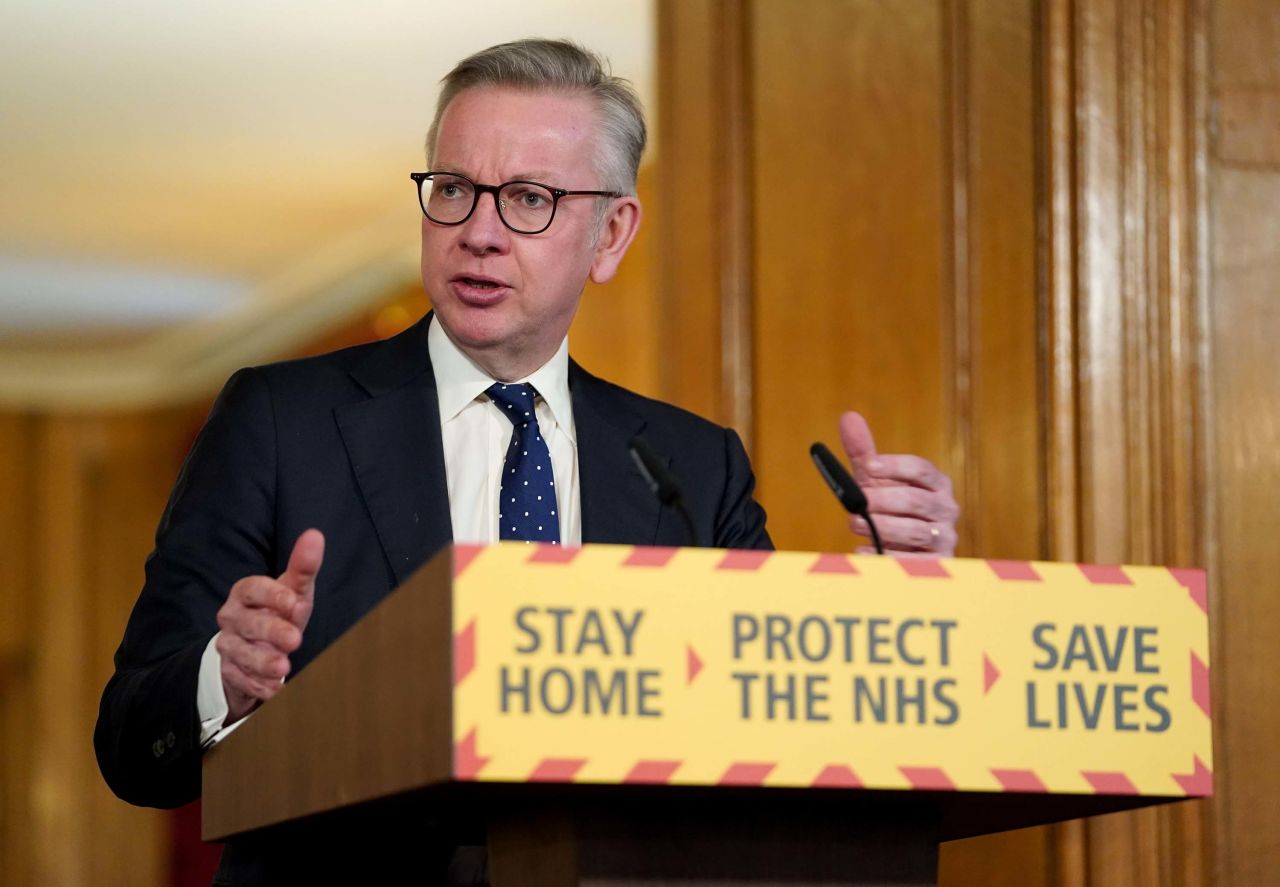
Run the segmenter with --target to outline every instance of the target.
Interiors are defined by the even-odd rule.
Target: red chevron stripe
[[[898,769],[915,790],[955,790],[956,786],[943,769],[935,767],[900,767]]]
[[[1078,567],[1088,581],[1093,584],[1116,585],[1131,585],[1132,582],[1121,566],[1080,564]]]
[[[1024,561],[994,560],[987,560],[988,565],[999,579],[1006,581],[1033,581],[1038,582],[1043,581],[1041,576],[1037,573],[1031,563]]]
[[[1189,774],[1171,774],[1172,778],[1176,781],[1188,796],[1208,796],[1213,794],[1213,774],[1198,756],[1193,756],[1193,772]]]
[[[622,781],[628,784],[665,784],[669,783],[676,770],[682,765],[683,761],[669,760],[641,760],[635,764]]]
[[[773,552],[756,550],[740,549],[728,550],[721,561],[717,564],[716,569],[721,570],[737,570],[754,571],[760,569],[771,556]]]
[[[452,576],[456,578],[476,559],[486,546],[473,544],[459,544],[455,543],[453,547]]]
[[[562,546],[557,544],[543,543],[537,543],[532,546],[533,550],[526,563],[557,564],[564,564],[572,562],[582,550],[579,546]]]
[[[532,772],[526,780],[532,782],[571,782],[578,772],[588,761],[584,758],[545,758]]]
[[[1209,667],[1194,651],[1190,651],[1191,682],[1192,698],[1205,715],[1211,717],[1211,688]]]
[[[812,787],[837,788],[862,788],[864,784],[852,769],[847,766],[832,764],[824,768],[815,778],[812,783]]]
[[[462,631],[456,634],[454,638],[453,657],[453,686],[457,687],[473,670],[475,662],[476,632],[476,620],[473,618]]]
[[[479,773],[491,758],[479,756],[477,752],[477,740],[476,729],[473,728],[463,740],[454,744],[453,763],[454,777],[459,780],[474,780]]]
[[[1003,790],[1007,792],[1048,792],[1047,788],[1034,771],[1027,769],[994,769],[990,771],[996,779],[1000,782]]]
[[[775,763],[738,762],[731,765],[720,778],[719,784],[725,786],[759,786],[775,767]]]
[[[1140,793],[1125,773],[1116,772],[1082,771],[1082,776],[1090,783],[1096,794],[1129,795],[1135,795]]]
[[[856,575],[860,572],[847,555],[833,553],[819,554],[810,568],[809,573],[826,574],[839,574]]]
[[[665,567],[676,554],[677,548],[671,547],[635,546],[629,555],[623,562],[623,566],[658,567]]]
[[[894,558],[907,575],[917,578],[950,578],[950,574],[940,560],[932,558]]]
[[[1204,570],[1189,568],[1168,568],[1171,575],[1182,585],[1186,588],[1191,598],[1201,610],[1207,614],[1208,603],[1207,598],[1207,577]]]

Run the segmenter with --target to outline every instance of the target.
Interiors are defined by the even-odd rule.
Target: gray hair
[[[606,61],[586,48],[567,40],[525,39],[491,47],[476,53],[461,61],[442,80],[443,85],[426,141],[426,150],[429,164],[434,153],[441,119],[446,108],[464,90],[483,87],[504,87],[531,92],[581,93],[596,99],[603,138],[596,171],[603,179],[601,187],[635,195],[637,172],[646,141],[646,128],[643,109],[635,90],[627,80],[611,74]]]

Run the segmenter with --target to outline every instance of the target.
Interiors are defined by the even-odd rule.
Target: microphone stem
[[[691,547],[701,547],[693,519],[682,498],[678,498],[672,504],[673,507],[681,517],[685,525]]]
[[[864,511],[860,516],[866,521],[870,530],[870,534],[877,554],[884,555],[884,550],[877,528],[868,511]]]

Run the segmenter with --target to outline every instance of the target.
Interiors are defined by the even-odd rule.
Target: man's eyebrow
[[[502,181],[504,182],[519,181],[536,182],[534,183],[549,184],[550,179],[554,178],[553,174],[543,171],[535,171],[533,172],[522,172],[506,176]]]
[[[513,181],[529,181],[546,184],[550,184],[551,180],[555,178],[555,174],[545,170],[537,170],[533,171],[524,171],[514,174],[508,175],[499,182],[485,183],[486,184],[498,184]],[[442,163],[435,168],[440,172],[447,172],[465,176],[473,181],[479,181],[472,172],[467,171],[465,167],[458,165],[450,165]]]

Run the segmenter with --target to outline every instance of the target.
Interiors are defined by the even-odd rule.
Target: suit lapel
[[[441,546],[453,540],[436,387],[427,347],[428,315],[413,328],[378,346],[350,373],[369,395],[368,399],[335,408],[335,415],[358,485],[398,584],[402,583]],[[628,444],[645,426],[645,419],[627,407],[617,388],[598,379],[571,361],[569,375],[577,441],[583,543],[655,544],[662,515],[661,507],[630,458]]]
[[[452,532],[436,388],[427,348],[428,315],[413,328],[374,348],[350,374],[370,395],[369,399],[338,407],[334,412],[355,477],[398,585],[403,582],[440,547],[452,539]]]
[[[617,388],[593,376],[571,361],[569,375],[577,441],[583,543],[652,544],[656,541],[661,514],[660,505],[629,456],[629,441],[646,426],[643,418],[627,408]]]

